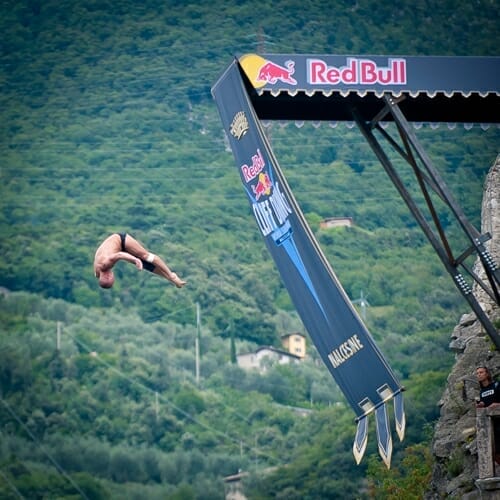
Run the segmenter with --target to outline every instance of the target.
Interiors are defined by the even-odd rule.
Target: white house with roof
[[[240,367],[244,369],[257,369],[264,373],[270,364],[283,364],[298,363],[302,360],[299,356],[270,346],[263,346],[258,348],[253,352],[237,355],[237,362]]]
[[[289,333],[281,336],[281,340],[283,349],[278,349],[271,346],[262,346],[258,348],[253,352],[241,354],[237,355],[237,362],[240,367],[246,369],[258,369],[262,372],[265,372],[266,368],[273,364],[284,364],[297,363],[304,359],[306,355],[306,340],[305,336],[299,333]]]

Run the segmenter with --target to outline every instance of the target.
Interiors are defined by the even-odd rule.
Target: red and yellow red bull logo
[[[265,195],[269,196],[272,186],[272,182],[267,173],[261,172],[259,175],[257,184],[251,187],[255,195],[255,200],[258,201],[261,196]]]
[[[245,183],[249,183],[257,178],[257,184],[252,185],[252,190],[255,196],[255,200],[258,201],[261,196],[270,194],[272,187],[272,182],[268,174],[263,171],[265,167],[265,160],[259,148],[256,153],[256,154],[251,157],[252,162],[251,165],[245,164],[241,166],[242,175]]]
[[[285,83],[291,85],[296,85],[297,81],[292,76],[295,71],[295,62],[291,60],[286,61],[283,66],[272,61],[264,59],[263,57],[253,54],[249,54],[240,58],[239,62],[242,66],[245,72],[255,88],[259,88],[269,84],[273,85],[279,82]]]
[[[239,61],[247,76],[255,88],[259,88],[280,83],[295,86],[319,85],[328,86],[357,85],[361,86],[376,85],[407,85],[407,62],[405,58],[389,58],[386,64],[380,64],[380,58],[376,60],[362,57],[345,57],[346,64],[336,66],[328,63],[324,60],[319,58],[308,58],[301,65],[300,71],[305,74],[299,74],[296,80],[294,76],[296,69],[294,60],[287,60],[283,65],[254,54],[248,54],[241,57]]]

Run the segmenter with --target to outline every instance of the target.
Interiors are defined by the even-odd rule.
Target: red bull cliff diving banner
[[[357,429],[353,450],[357,464],[361,461],[366,448],[369,415],[375,415],[379,452],[389,468],[392,452],[392,442],[387,409],[389,401],[394,408],[395,424],[399,438],[403,439],[405,424],[402,389],[366,327],[361,320],[320,248],[295,199],[265,137],[261,124],[248,95],[249,81],[239,62],[234,61],[214,86],[212,91],[235,158],[237,168],[258,228],[279,270],[281,277],[302,320],[324,363],[339,386],[356,415]],[[258,76],[269,82],[280,81],[293,86],[296,81],[292,65],[272,66],[265,62],[258,70]],[[382,79],[405,80],[404,66],[399,60],[389,63],[389,68],[380,74]],[[332,70],[317,70],[314,75],[331,75],[323,78],[335,79]],[[347,63],[351,71],[359,71],[356,63]],[[376,70],[365,68],[366,77]]]

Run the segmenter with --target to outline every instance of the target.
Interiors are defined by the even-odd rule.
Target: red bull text
[[[372,84],[390,85],[388,84],[405,85],[407,82],[406,65],[406,60],[401,58],[389,59],[388,66],[384,67],[378,66],[377,63],[369,59],[348,58],[346,65],[341,67],[329,66],[322,59],[307,59],[307,82],[313,85],[329,84],[333,85],[340,84],[357,84],[364,85]]]
[[[265,167],[265,161],[261,152],[260,149],[257,149],[257,153],[251,157],[252,163],[253,164],[249,165],[245,164],[241,166],[241,170],[246,184],[256,178],[259,174]]]

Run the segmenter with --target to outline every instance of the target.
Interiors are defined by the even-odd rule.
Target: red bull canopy
[[[355,106],[364,117],[371,118],[384,108],[383,95],[389,93],[396,98],[402,98],[398,105],[409,122],[478,123],[490,124],[500,122],[500,57],[398,56],[317,55],[277,54],[261,55],[247,54],[238,59],[247,79],[246,83],[253,106],[261,120],[289,120],[352,121],[351,109]]]

